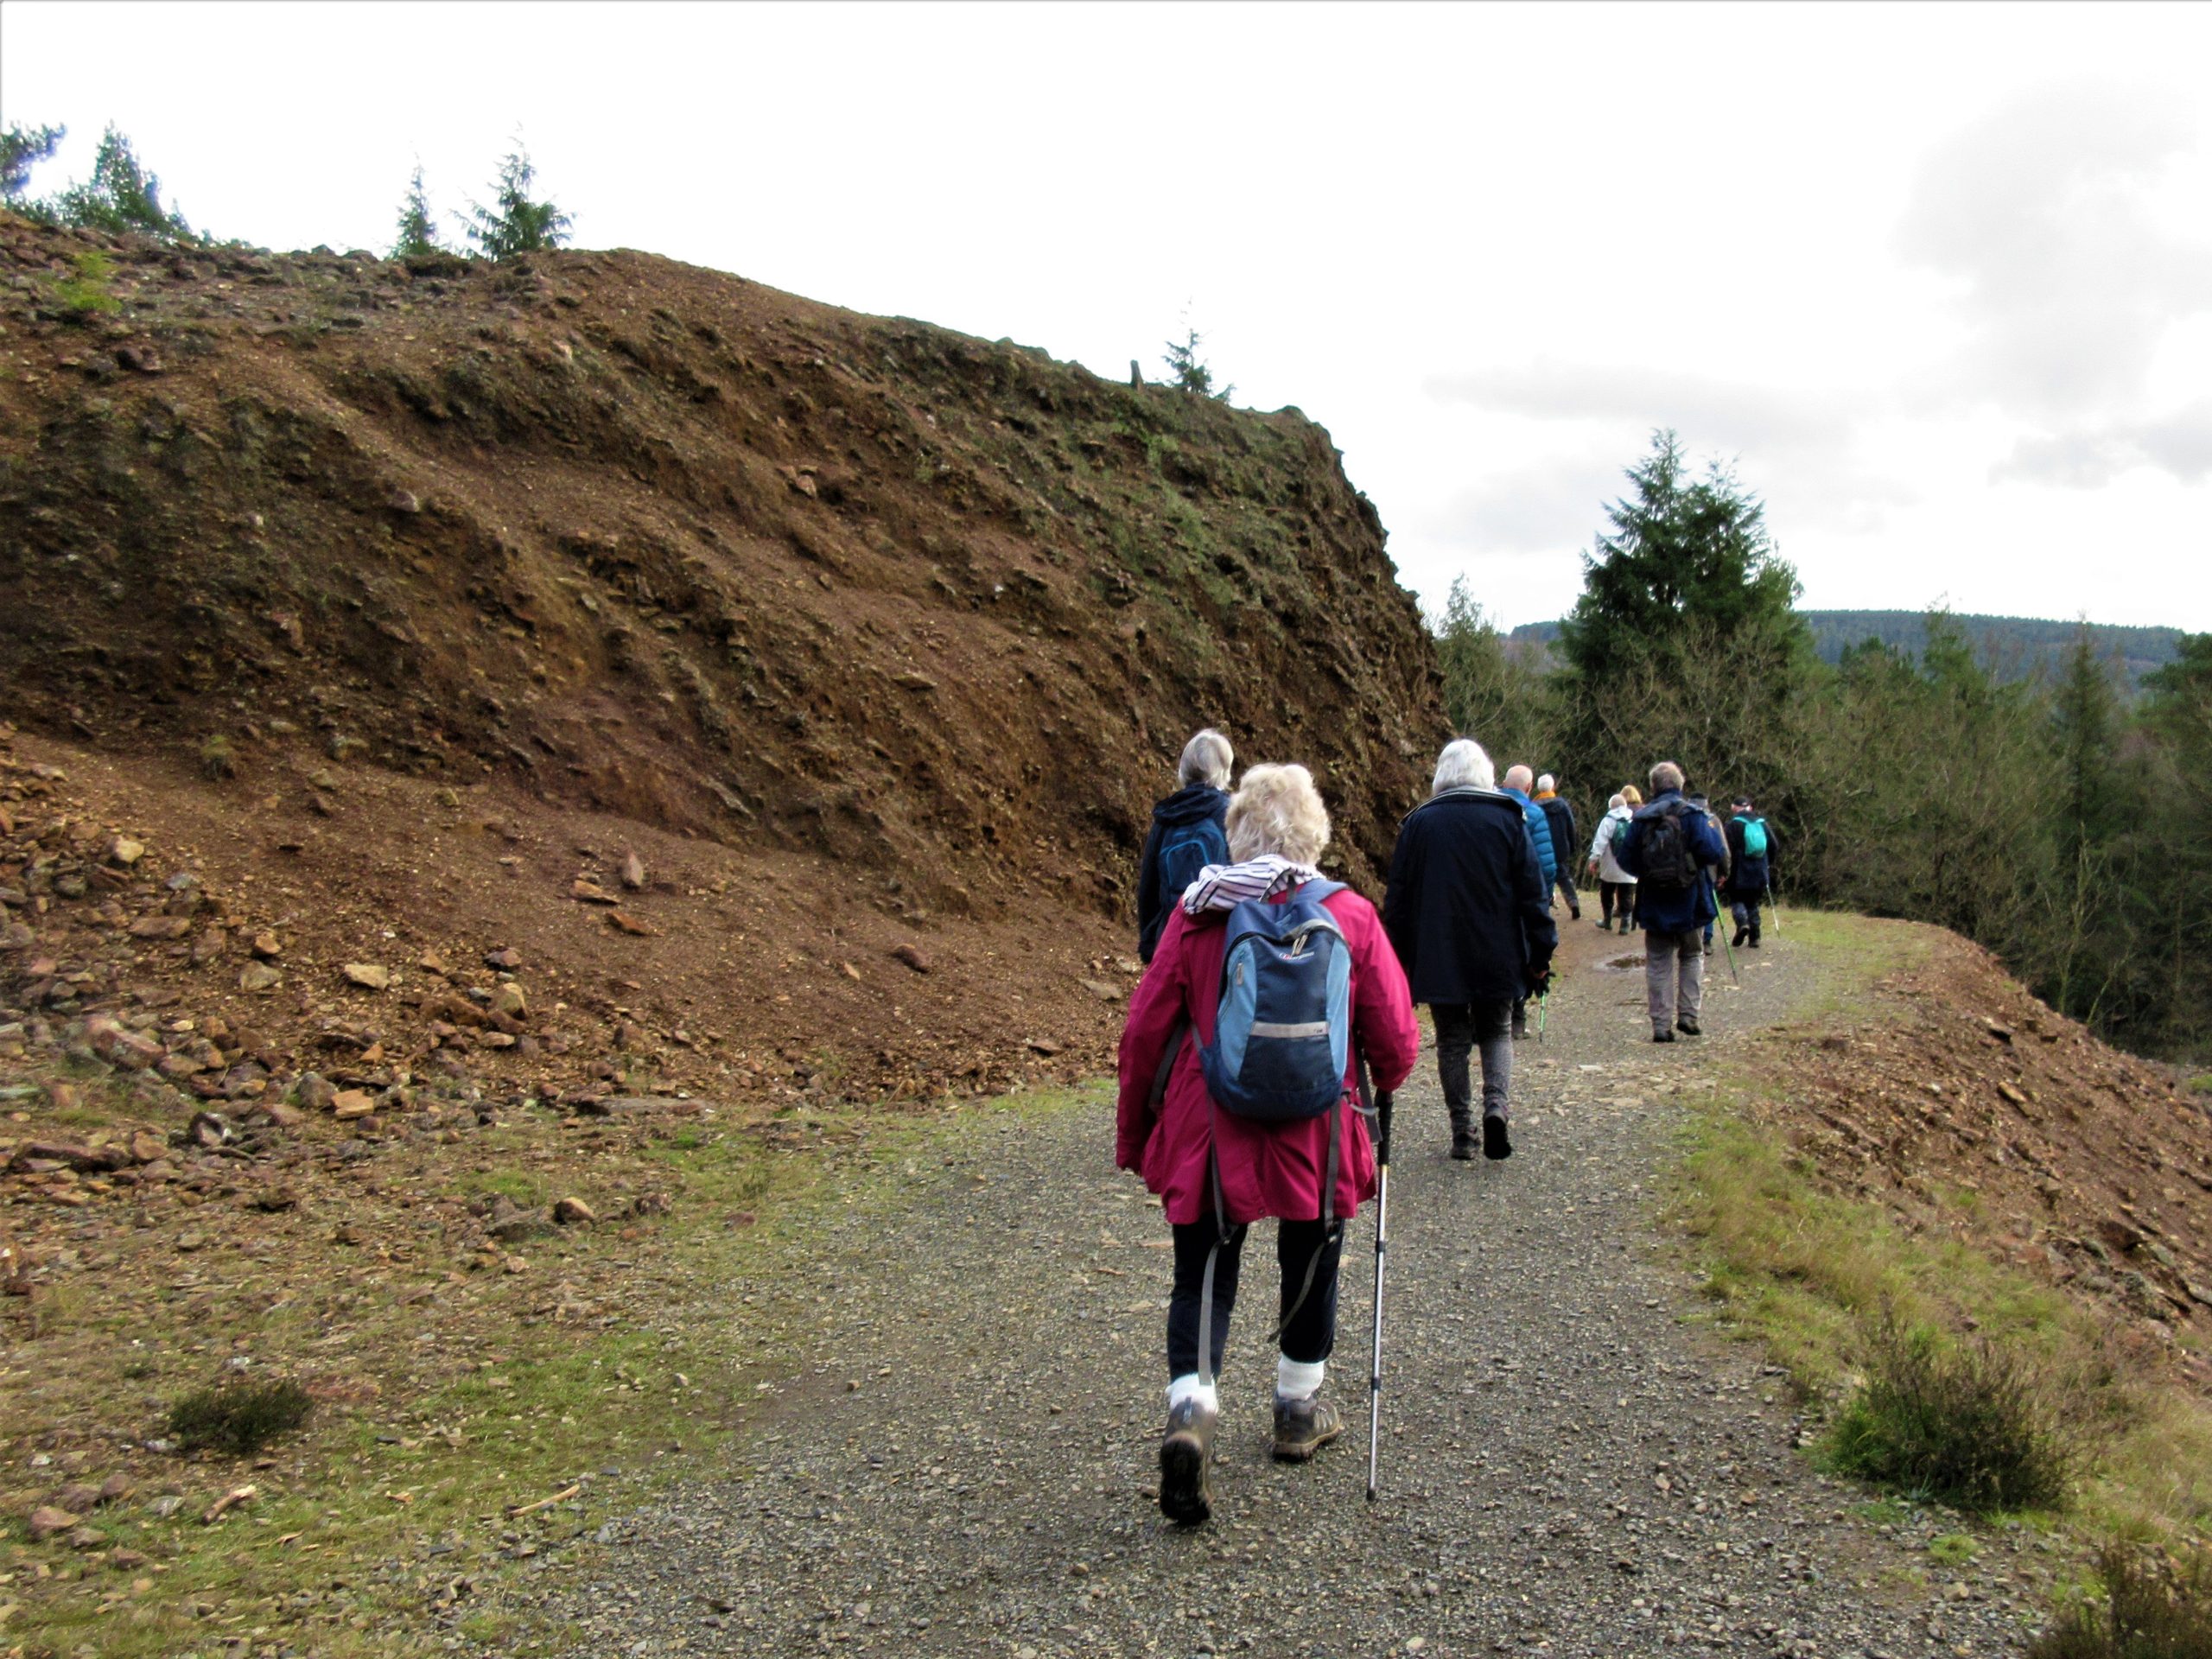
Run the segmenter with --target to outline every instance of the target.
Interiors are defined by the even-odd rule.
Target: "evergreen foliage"
[[[2127,696],[2129,669],[2140,642],[2082,625],[2054,671],[2022,674],[1986,632],[1938,607],[1917,620],[1912,649],[1866,639],[1823,664],[1791,605],[1797,584],[1768,538],[1758,501],[1722,470],[1688,479],[1678,443],[1660,433],[1586,563],[1585,591],[1552,650],[1529,632],[1501,638],[1462,584],[1433,623],[1454,728],[1484,742],[1497,759],[1554,772],[1586,824],[1624,782],[1642,785],[1652,761],[1674,758],[1716,803],[1747,792],[1780,834],[1776,884],[1783,897],[1947,925],[1995,950],[2039,996],[2124,1046],[2153,1056],[2212,1059],[2212,635],[2181,636],[2170,663],[2143,674],[2139,696]]]
[[[1443,613],[1432,624],[1442,673],[1444,707],[1456,733],[1475,736],[1497,755],[1519,756],[1551,751],[1555,719],[1551,692],[1534,652],[1505,637],[1486,617],[1462,575],[1452,582]]]
[[[1672,430],[1654,433],[1650,454],[1627,472],[1634,493],[1610,507],[1611,527],[1584,557],[1586,589],[1560,631],[1560,648],[1569,665],[1582,677],[1607,672],[1648,655],[1679,656],[1683,624],[1698,625],[1724,645],[1748,633],[1783,639],[1802,629],[1792,608],[1800,589],[1793,569],[1780,559],[1765,527],[1764,506],[1717,461],[1700,480],[1686,478],[1681,442]]]
[[[92,179],[68,187],[58,195],[38,204],[40,215],[58,223],[114,234],[139,234],[169,242],[191,243],[200,240],[179,211],[162,204],[159,179],[140,162],[129,139],[111,124],[106,130],[97,151]]]
[[[395,259],[440,251],[442,248],[429,204],[423,170],[419,163],[415,168],[398,215],[396,238],[391,249],[391,257]]]
[[[56,126],[26,127],[10,124],[0,129],[0,198],[13,204],[27,188],[32,167],[52,157],[66,134],[66,128]]]
[[[1186,323],[1184,340],[1165,341],[1166,362],[1173,383],[1178,389],[1225,402],[1235,393],[1233,385],[1215,389],[1211,370],[1198,354],[1205,337]]]
[[[503,161],[496,182],[495,201],[492,209],[474,203],[466,232],[480,255],[497,261],[524,253],[556,249],[569,239],[573,219],[551,201],[533,200],[534,168],[524,149],[518,144]]]

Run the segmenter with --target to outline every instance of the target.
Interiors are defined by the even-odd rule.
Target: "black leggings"
[[[1620,920],[1625,923],[1632,915],[1636,887],[1636,883],[1625,881],[1600,880],[1601,916],[1608,922],[1613,921],[1617,904]]]
[[[1279,1222],[1276,1251],[1282,1280],[1278,1317],[1297,1299],[1317,1248],[1321,1251],[1309,1292],[1281,1336],[1281,1351],[1294,1361],[1308,1363],[1325,1359],[1333,1349],[1342,1235],[1314,1220]],[[1203,1277],[1208,1254],[1219,1232],[1211,1217],[1201,1222],[1173,1226],[1174,1278],[1168,1311],[1167,1351],[1171,1379],[1198,1371],[1198,1329]],[[1241,1224],[1232,1229],[1216,1263],[1212,1314],[1214,1371],[1218,1376],[1238,1286],[1241,1254],[1249,1228]]]

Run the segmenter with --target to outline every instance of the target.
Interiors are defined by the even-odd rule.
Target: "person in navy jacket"
[[[1703,931],[1717,915],[1713,874],[1727,859],[1728,847],[1707,814],[1694,808],[1682,797],[1683,771],[1672,761],[1661,761],[1649,773],[1652,798],[1636,812],[1616,842],[1619,862],[1637,881],[1638,916],[1645,933],[1647,1006],[1656,1042],[1673,1042],[1677,1033],[1700,1036],[1704,957]]]

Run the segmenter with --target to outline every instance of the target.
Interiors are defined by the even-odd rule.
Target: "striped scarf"
[[[1320,878],[1320,872],[1313,866],[1294,862],[1279,855],[1267,854],[1239,864],[1206,866],[1184,893],[1180,904],[1186,914],[1195,918],[1210,910],[1227,912],[1241,902],[1267,899],[1288,887]]]

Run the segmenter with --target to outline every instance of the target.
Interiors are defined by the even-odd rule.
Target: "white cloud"
[[[2154,88],[2069,81],[2018,94],[1936,146],[1923,162],[1897,232],[1899,253],[1958,284],[1954,304],[1967,331],[1960,346],[1918,382],[1916,397],[1929,410],[1990,405],[2028,426],[1993,474],[1995,478],[2097,487],[2132,467],[2152,466],[2189,480],[2206,474],[2202,410],[2155,414],[2145,405],[2154,365],[2167,339],[2192,317],[2212,311],[2212,241],[2178,225],[2161,188],[2197,143],[2196,124],[2180,96]]]

